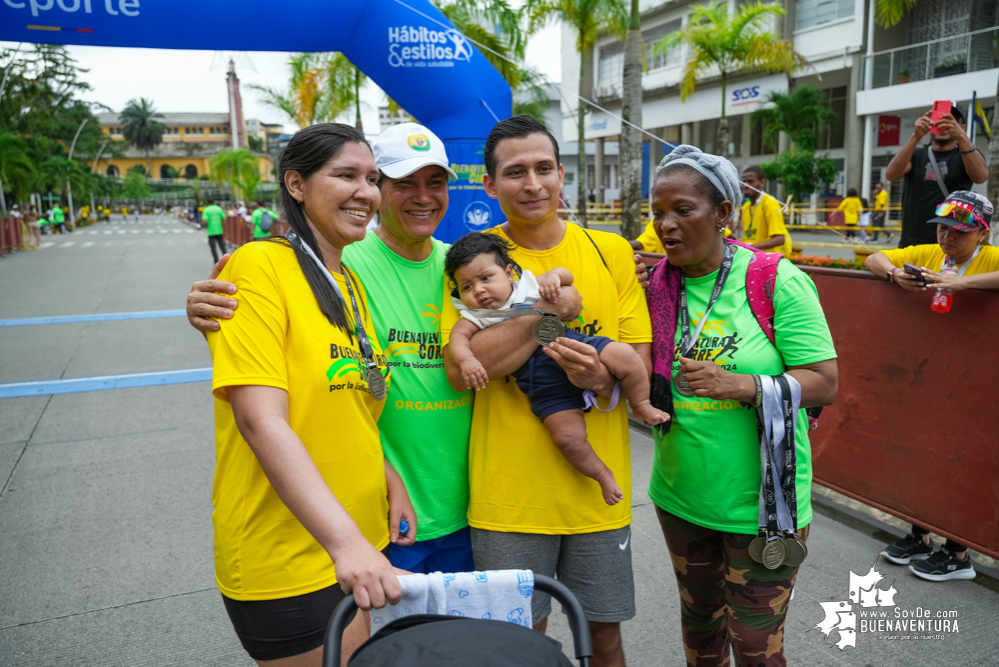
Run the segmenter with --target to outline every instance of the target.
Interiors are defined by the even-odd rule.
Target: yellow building
[[[160,121],[164,126],[163,142],[150,152],[152,167],[151,178],[167,178],[172,176],[171,167],[180,178],[194,179],[209,175],[209,162],[219,151],[232,146],[229,125],[229,113],[164,113]],[[145,170],[147,164],[145,151],[129,146],[121,158],[101,158],[99,169],[108,176],[123,176],[136,164]],[[124,141],[121,122],[117,113],[110,112],[97,114],[103,134],[110,139]],[[274,181],[274,162],[268,154],[257,152],[262,183]]]

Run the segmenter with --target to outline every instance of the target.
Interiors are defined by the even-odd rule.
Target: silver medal
[[[565,325],[554,316],[548,315],[544,315],[533,325],[533,334],[538,343],[544,347],[555,341],[556,339],[565,335]]]
[[[368,387],[372,395],[375,399],[380,401],[385,398],[387,391],[386,383],[384,377],[377,368],[370,368],[367,373],[367,378]]]
[[[683,371],[679,369],[673,378],[674,387],[678,393],[684,396],[694,396],[694,391],[691,387]]]

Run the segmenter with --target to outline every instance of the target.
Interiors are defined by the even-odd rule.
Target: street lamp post
[[[75,227],[75,210],[73,202],[70,179],[67,175],[67,182],[66,186],[69,203],[71,224]],[[78,128],[71,146],[68,159],[71,161],[76,142],[83,128],[89,120],[89,118],[85,118]]]
[[[99,150],[94,160],[92,167],[92,174],[96,173],[97,166],[99,162],[101,156],[104,150],[108,143],[108,140],[105,140]],[[91,214],[95,220],[99,220],[99,216],[95,215],[96,209],[94,203],[94,196],[91,191]]]

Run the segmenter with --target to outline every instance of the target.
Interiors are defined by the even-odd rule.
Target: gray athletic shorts
[[[474,561],[478,570],[531,569],[534,573],[556,578],[574,593],[582,605],[588,620],[599,622],[621,622],[629,620],[636,615],[630,532],[629,526],[619,529],[586,534],[551,535],[501,532],[471,528],[471,542]],[[532,605],[533,620],[536,624],[551,613],[550,595],[535,592]]]

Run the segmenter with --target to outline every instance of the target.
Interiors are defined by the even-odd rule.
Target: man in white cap
[[[457,178],[449,165],[443,143],[430,129],[412,122],[390,127],[372,142],[372,150],[382,175],[379,185],[382,197],[378,225],[361,241],[344,247],[343,262],[358,274],[366,288],[375,326],[392,374],[392,385],[379,425],[384,453],[403,480],[418,517],[408,517],[409,535],[416,534],[417,542],[408,546],[390,545],[390,559],[394,566],[416,573],[469,571],[474,569],[467,520],[468,494],[468,441],[471,422],[472,392],[457,392],[448,382],[441,357],[440,321],[446,290],[443,267],[447,245],[432,237],[448,207],[448,177]],[[202,331],[218,328],[218,323],[204,318],[229,319],[236,302],[214,292],[228,293],[230,284],[214,280],[224,263],[225,257],[208,280],[195,283],[188,299],[188,317],[194,327]],[[391,535],[408,532],[398,528],[399,517],[392,517]]]

